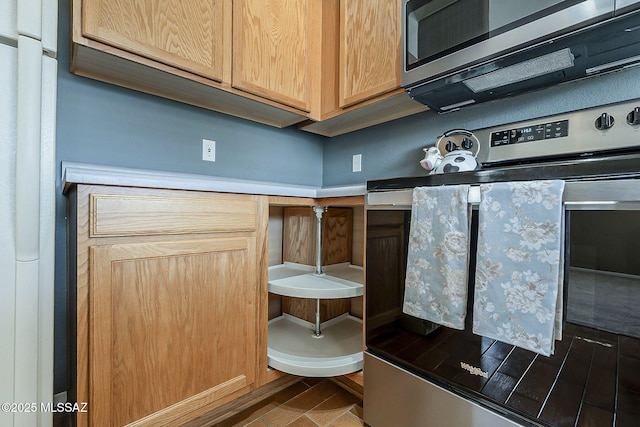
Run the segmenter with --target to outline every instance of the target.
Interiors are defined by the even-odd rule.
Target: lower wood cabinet
[[[404,211],[395,211],[368,217],[366,245],[369,249],[366,260],[367,266],[367,330],[371,330],[388,323],[394,319],[398,319],[403,315],[397,307],[402,307],[403,294],[402,289],[398,284],[404,282],[405,267],[402,261],[406,259],[406,248],[407,222]],[[386,255],[393,253],[402,254],[397,257],[390,257]]]
[[[72,338],[72,401],[88,402],[89,413],[77,414],[77,426],[180,425],[253,390],[267,381],[266,348],[267,302],[266,279],[266,239],[268,208],[267,197],[244,195],[78,185],[69,192],[70,304]]]

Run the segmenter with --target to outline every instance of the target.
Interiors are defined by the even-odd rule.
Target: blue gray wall
[[[323,184],[327,186],[360,183],[373,179],[423,175],[427,172],[417,163],[424,157],[423,147],[434,144],[437,137],[446,131],[454,128],[477,129],[621,101],[640,98],[640,66],[627,70],[564,84],[543,90],[466,108],[459,111],[441,115],[430,111],[329,139],[324,143]],[[362,172],[356,173],[351,172],[353,154],[362,154]]]

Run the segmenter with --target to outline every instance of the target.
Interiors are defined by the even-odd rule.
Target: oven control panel
[[[562,120],[551,122],[538,124],[530,126],[492,132],[490,136],[491,147],[512,144],[530,142],[569,136],[569,120]]]
[[[471,131],[480,141],[481,148],[476,159],[483,167],[506,162],[529,162],[550,160],[556,158],[577,158],[615,151],[633,151],[640,152],[640,99],[605,105],[499,126]]]

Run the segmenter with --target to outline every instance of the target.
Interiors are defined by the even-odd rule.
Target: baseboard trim
[[[278,392],[302,380],[302,377],[286,374],[278,378],[255,390],[221,406],[195,419],[183,424],[183,427],[213,427],[218,423],[264,400]]]

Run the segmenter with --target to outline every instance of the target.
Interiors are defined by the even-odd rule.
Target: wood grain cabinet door
[[[82,0],[82,8],[83,36],[218,81],[230,82],[231,17],[232,0]]]
[[[246,389],[256,380],[257,302],[256,240],[253,236],[101,245],[90,247],[91,286],[89,293],[90,424],[94,426],[113,425],[177,425],[180,417],[239,390]]]
[[[401,0],[340,0],[340,54],[339,105],[343,108],[395,89],[400,88],[401,55]]]
[[[313,4],[319,0],[234,0],[233,5],[233,87],[309,112],[309,92],[310,88],[309,69],[310,65],[309,54],[311,39],[309,33]]]
[[[404,274],[406,256],[405,231],[402,225],[389,224],[385,226],[367,226],[367,267],[366,279],[367,321],[366,328],[370,330],[401,317],[402,313],[397,307],[402,307]]]

